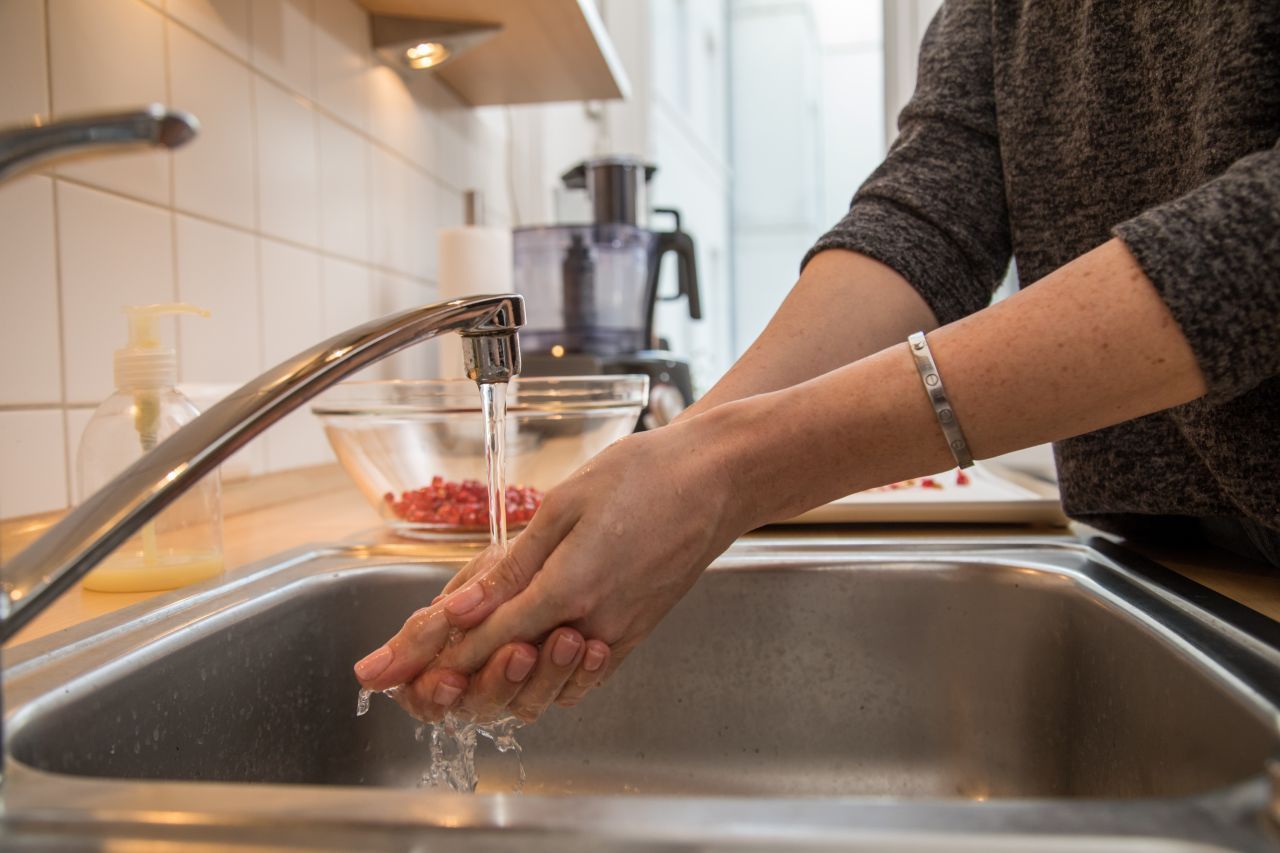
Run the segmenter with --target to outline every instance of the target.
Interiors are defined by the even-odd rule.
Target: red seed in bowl
[[[415,490],[403,492],[399,497],[389,492],[384,495],[384,500],[393,514],[402,521],[463,529],[485,529],[489,523],[487,488],[478,480],[448,481],[438,475],[433,477],[430,484]],[[513,485],[506,488],[505,498],[508,524],[525,524],[531,519],[543,500],[543,492],[532,487]]]

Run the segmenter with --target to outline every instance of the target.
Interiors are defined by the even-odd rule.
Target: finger
[[[445,585],[440,596],[437,597],[433,604],[447,596],[477,575],[482,573],[490,568],[501,559],[505,552],[501,546],[492,543],[456,573]]]
[[[573,629],[565,627],[553,631],[542,646],[534,673],[510,704],[510,711],[525,722],[532,722],[539,717],[559,694],[581,662],[586,645],[580,633]]]
[[[437,607],[419,609],[406,620],[399,632],[379,648],[355,664],[354,671],[363,687],[374,690],[382,690],[406,682],[427,667],[446,645],[452,628],[443,610]]]
[[[525,590],[500,606],[487,618],[472,628],[455,644],[443,650],[436,663],[443,668],[449,668],[464,672],[473,672],[501,646],[512,641],[537,642],[554,628],[575,622],[582,614],[564,603],[564,594],[577,594],[572,590],[563,590],[556,588],[553,571],[537,576]],[[567,547],[572,545],[572,534],[566,541]]]
[[[466,676],[449,670],[430,670],[394,691],[393,698],[411,715],[423,722],[438,722],[456,704],[467,688],[468,680]]]
[[[524,643],[512,643],[500,649],[471,680],[471,684],[458,706],[459,712],[479,721],[488,721],[500,716],[526,683],[538,660],[538,651],[534,646]]]
[[[547,501],[526,529],[511,545],[507,552],[448,595],[441,603],[451,623],[460,629],[469,629],[482,622],[501,605],[525,589],[557,547],[567,536],[576,522],[576,513],[554,509],[546,512]]]
[[[587,642],[585,651],[578,667],[566,683],[555,700],[557,704],[567,707],[575,705],[592,689],[602,684],[611,653],[610,647],[602,641],[593,639]]]

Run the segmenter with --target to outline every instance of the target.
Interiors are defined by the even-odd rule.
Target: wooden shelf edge
[[[506,0],[357,0],[368,13],[444,21],[498,24],[503,28],[498,34],[428,73],[434,74],[471,107],[572,101],[625,99],[630,96],[631,83],[601,18],[591,0],[523,0],[517,3]]]

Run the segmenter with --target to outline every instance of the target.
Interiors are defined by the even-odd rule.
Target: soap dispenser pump
[[[162,343],[156,327],[160,317],[173,314],[208,316],[210,312],[184,302],[127,307],[128,344],[114,353],[115,393],[96,409],[83,434],[78,451],[78,499],[82,501],[163,440],[200,414],[193,404],[176,389],[177,365],[175,349]],[[222,573],[221,489],[218,471],[213,471],[172,504],[85,577],[85,589],[108,592],[139,592],[172,589]]]

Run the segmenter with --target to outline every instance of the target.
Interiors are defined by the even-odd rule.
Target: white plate
[[[956,485],[956,470],[932,476],[943,488],[925,488],[918,485],[889,491],[873,491],[857,493],[806,512],[787,523],[841,523],[852,522],[875,523],[1031,523],[1064,525],[1068,522],[1061,507],[1056,487],[999,466],[980,463],[965,471],[971,480],[967,486]]]

